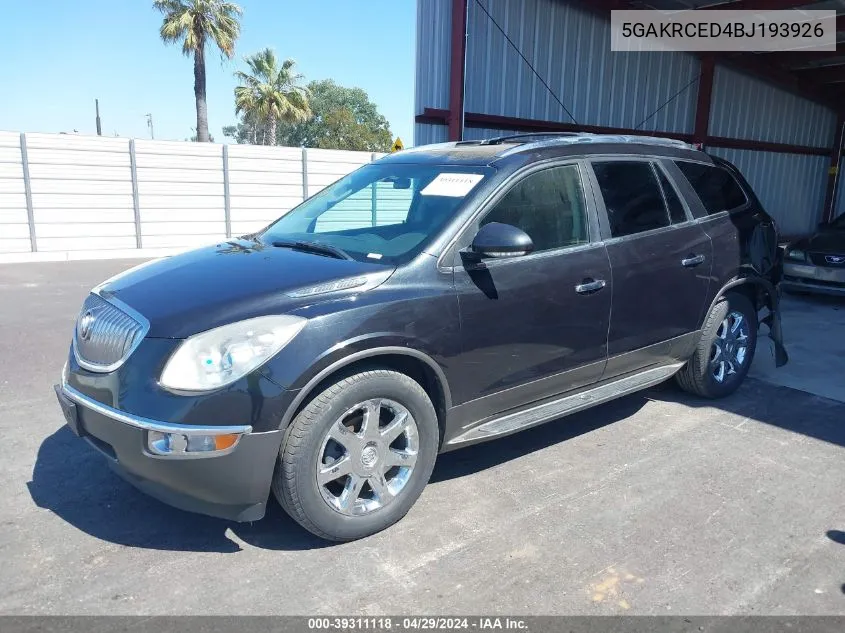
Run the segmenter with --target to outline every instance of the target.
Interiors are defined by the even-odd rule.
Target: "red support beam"
[[[635,135],[648,135],[681,140],[687,142],[693,142],[693,135],[689,134],[603,126],[577,124],[467,112],[465,116],[465,125],[469,128],[497,128],[502,130],[518,132],[547,132],[566,131],[602,134]],[[703,143],[708,147],[720,147],[770,152],[828,156],[832,150],[828,147],[804,146],[753,140],[711,136],[706,136]],[[449,110],[425,108],[424,113],[416,117],[415,122],[448,125]]]
[[[715,67],[715,59],[711,56],[706,56],[701,58],[700,74],[698,84],[698,88],[693,138],[693,142],[698,143],[704,143],[707,136],[711,105],[711,100]]]
[[[713,136],[708,136],[705,142],[706,147],[719,147],[745,150],[806,155],[813,155],[824,156],[829,154],[830,149],[826,147],[807,146],[746,139],[741,139]]]
[[[450,76],[448,132],[448,140],[457,141],[462,139],[464,110],[464,79],[466,48],[466,36],[467,0],[452,0]]]
[[[495,128],[520,132],[542,132],[569,131],[602,134],[653,135],[687,141],[692,141],[692,135],[680,133],[656,132],[634,129],[547,121],[468,112],[465,116],[465,125],[469,128]]]
[[[830,159],[830,165],[826,190],[825,202],[823,210],[823,222],[830,222],[834,219],[836,186],[838,181],[841,189],[842,184],[842,176],[840,172],[842,164],[843,142],[843,135],[845,135],[845,115],[840,114],[837,121],[833,144]]]

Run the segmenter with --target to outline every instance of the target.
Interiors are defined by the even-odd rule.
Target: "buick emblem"
[[[88,341],[90,338],[95,317],[91,310],[87,310],[80,320],[79,327],[79,335],[83,340]]]
[[[841,255],[827,255],[825,258],[828,263],[833,264],[841,264],[845,263],[845,256]]]

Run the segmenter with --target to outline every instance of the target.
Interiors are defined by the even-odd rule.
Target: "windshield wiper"
[[[277,240],[272,242],[273,247],[291,248],[295,250],[333,257],[340,259],[349,260],[353,259],[350,255],[343,250],[339,248],[325,244],[314,242]]]

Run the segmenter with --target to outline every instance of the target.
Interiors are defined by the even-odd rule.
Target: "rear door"
[[[622,159],[595,159],[591,163],[600,221],[613,273],[612,311],[608,341],[608,361],[605,378],[619,375],[687,355],[699,326],[708,290],[712,260],[712,248],[710,240],[680,198],[673,184],[657,162],[649,159],[626,158]]]

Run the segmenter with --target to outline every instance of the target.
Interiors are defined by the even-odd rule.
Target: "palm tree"
[[[194,55],[194,87],[197,116],[197,141],[202,142],[209,142],[207,103],[206,95],[205,49],[207,43],[213,42],[225,57],[232,58],[234,54],[234,45],[240,33],[240,25],[238,19],[242,14],[242,9],[236,4],[222,0],[154,0],[153,7],[165,15],[159,34],[166,43],[182,42],[182,51],[187,56]]]
[[[308,101],[308,88],[298,85],[303,75],[294,73],[295,61],[287,58],[280,66],[273,50],[268,48],[245,58],[250,73],[239,71],[235,74],[240,83],[235,89],[236,114],[244,113],[245,118],[250,118],[258,124],[254,129],[262,128],[263,143],[276,145],[276,128],[279,121],[294,123],[304,122],[312,116]]]

